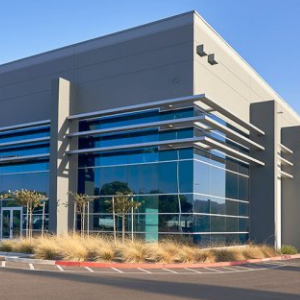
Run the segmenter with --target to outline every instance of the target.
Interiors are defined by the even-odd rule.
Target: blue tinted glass
[[[211,217],[212,216],[202,215],[195,215],[194,218],[194,232],[207,232],[211,231],[210,221]]]
[[[210,197],[210,201],[211,211],[212,214],[216,214],[225,215],[226,213],[226,208],[225,199],[219,198]]]
[[[194,206],[194,212],[197,213],[210,213],[211,208],[210,208],[212,200],[211,202],[211,196],[205,196],[195,195]]]
[[[42,159],[44,160],[38,160],[35,162],[17,163],[11,164],[13,163],[8,164],[4,164],[0,165],[0,174],[16,173],[27,172],[41,171],[45,171],[49,169],[49,164],[48,160]]]
[[[18,141],[22,140],[46,137],[50,136],[50,130],[49,126],[45,126],[43,127],[39,127],[39,129],[33,128],[27,129],[23,129],[6,132],[0,133],[0,144],[2,143]]]
[[[211,232],[225,232],[226,230],[225,224],[226,218],[221,216],[211,216]]]
[[[109,128],[129,125],[138,124],[144,123],[155,122],[159,120],[158,114],[158,110],[152,110],[154,111],[140,112],[122,114],[115,116],[99,118],[100,119],[89,121],[81,121],[79,124],[79,130],[82,131]]]
[[[226,232],[239,232],[239,218],[235,218],[227,217],[226,220]]]
[[[177,164],[176,172],[178,172],[178,180],[175,181],[179,181],[178,184],[178,192],[181,193],[192,193],[193,191],[193,161],[181,161],[175,164]]]
[[[212,167],[207,164],[201,162],[195,161],[194,164],[194,192],[196,193],[207,194],[207,195],[211,194],[210,191],[211,179],[211,168]]]
[[[132,165],[127,167],[128,175],[128,185],[133,192],[133,193],[138,194],[143,194],[157,192],[159,188],[158,178],[157,173],[158,175],[158,164],[142,164],[140,165]]]
[[[168,120],[184,118],[191,117],[194,115],[194,111],[193,108],[188,108],[184,109],[171,111],[160,112],[160,120]]]

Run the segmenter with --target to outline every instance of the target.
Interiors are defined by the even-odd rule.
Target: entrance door
[[[6,207],[1,209],[1,239],[10,239],[21,238],[22,234],[22,207]]]

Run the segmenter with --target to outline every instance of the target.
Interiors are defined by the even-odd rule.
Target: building
[[[64,233],[73,228],[74,219],[73,203],[67,191],[72,191],[100,196],[90,204],[86,215],[88,232],[113,232],[112,214],[105,199],[109,199],[119,191],[130,190],[141,205],[133,214],[133,221],[130,212],[126,221],[127,231],[133,225],[135,234],[149,241],[170,235],[192,239],[195,243],[244,241],[266,242],[279,248],[282,243],[300,247],[299,219],[300,205],[299,193],[300,171],[300,117],[195,11],[170,18],[5,64],[0,66],[0,99],[1,103],[0,136],[0,192],[25,188],[45,193],[49,198],[46,209],[46,226],[51,232]],[[1,238],[17,237],[24,229],[25,209],[8,200],[1,202]],[[34,216],[34,229],[41,230],[41,210],[37,209]],[[120,231],[120,218],[116,217],[116,227]]]

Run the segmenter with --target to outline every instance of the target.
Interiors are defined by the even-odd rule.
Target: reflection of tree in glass
[[[180,210],[179,211],[178,195],[159,195],[159,202],[158,206],[160,215],[159,218],[159,227],[161,232],[178,231],[181,224],[178,224],[178,216],[173,213],[179,214]],[[193,205],[190,203],[185,195],[180,195],[181,213],[191,213],[193,210]],[[158,190],[153,190],[149,193],[154,194],[159,194],[162,193]],[[176,221],[171,225],[171,220],[174,220],[176,217]],[[172,213],[173,215],[166,215]]]
[[[112,196],[105,201],[105,205],[109,205],[108,211],[110,211],[113,213],[114,231],[114,237],[116,241],[115,217],[115,215],[121,216],[122,220],[122,241],[124,244],[125,236],[125,219],[128,212],[131,211],[131,220],[132,224],[131,229],[131,236],[133,241],[133,225],[134,211],[142,204],[133,200],[133,195],[130,188],[128,187],[127,183],[116,181],[102,185],[101,194]]]

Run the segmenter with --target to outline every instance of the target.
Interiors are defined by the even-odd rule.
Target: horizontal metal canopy
[[[211,148],[218,149],[225,153],[228,153],[239,158],[246,160],[246,161],[255,163],[262,166],[265,166],[265,163],[246,154],[239,152],[236,150],[228,146],[223,144],[216,140],[212,138],[204,136],[202,142],[203,143],[211,147]]]
[[[262,166],[266,165],[259,160],[255,159],[250,156],[240,152],[209,137],[203,136],[199,137],[180,139],[142,143],[130,144],[115,146],[91,148],[67,151],[66,153],[70,155],[81,154],[95,153],[111,151],[117,151],[131,149],[139,148],[156,147],[161,147],[160,151],[161,150],[174,149],[194,147],[198,147],[204,149],[216,149],[224,153],[228,153],[231,157],[236,158],[239,160],[243,160],[247,162],[252,162]]]
[[[280,159],[281,164],[291,166],[295,165],[294,164],[288,160],[279,155],[278,154],[279,161]]]
[[[281,170],[279,170],[280,174],[281,177],[286,178],[292,179],[295,177],[293,175],[288,173]]]
[[[279,146],[280,144],[281,152],[288,154],[293,154],[293,151],[289,148],[281,143],[280,142]]]
[[[263,131],[254,125],[239,118],[237,116],[230,112],[226,109],[218,104],[210,98],[204,94],[199,100],[212,108],[236,123],[249,130],[250,131],[255,132],[260,135],[265,135],[264,131]]]
[[[157,101],[133,105],[126,106],[98,111],[87,113],[73,115],[68,117],[67,120],[82,119],[86,119],[95,117],[108,116],[129,112],[141,111],[150,109],[155,108],[168,109],[166,108],[173,109],[178,106],[182,106],[183,104],[192,103],[195,101],[200,100],[205,95],[201,94],[197,95],[177,98]]]
[[[161,121],[145,123],[141,124],[137,124],[125,126],[121,126],[110,128],[100,129],[96,130],[84,131],[79,132],[71,133],[65,136],[72,138],[75,137],[87,136],[91,136],[103,134],[119,132],[126,131],[143,129],[150,128],[159,127],[171,129],[174,128],[180,128],[193,127],[194,122],[201,120],[201,116],[197,117],[194,117],[177,119]]]
[[[0,164],[4,163],[24,161],[28,161],[42,158],[46,158],[50,156],[50,154],[39,154],[37,155],[16,156],[12,156],[1,158],[0,159]]]
[[[44,120],[40,121],[27,123],[24,123],[10,126],[0,127],[0,132],[15,130],[19,129],[32,127],[37,126],[50,124],[50,120]]]
[[[50,137],[41,137],[43,138],[28,139],[10,142],[0,143],[0,147],[14,146],[17,145],[33,143],[41,142],[46,141],[50,141]]]
[[[162,110],[172,110],[177,108],[181,108],[201,103],[209,107],[209,110],[213,109],[246,129],[250,131],[255,132],[260,135],[266,134],[260,129],[252,124],[241,119],[236,116],[218,104],[205,94],[199,94],[190,96],[171,99],[150,102],[126,106],[110,109],[87,113],[78,114],[70,116],[66,119],[71,120],[86,119],[98,117],[110,116],[128,112],[133,112],[147,110],[156,108]]]
[[[209,116],[205,115],[204,114],[201,118],[200,122],[212,127],[212,128],[217,130],[231,137],[236,141],[241,143],[245,143],[250,146],[252,146],[260,150],[265,150],[265,148],[259,144],[246,137],[239,133],[229,128],[218,122]]]

